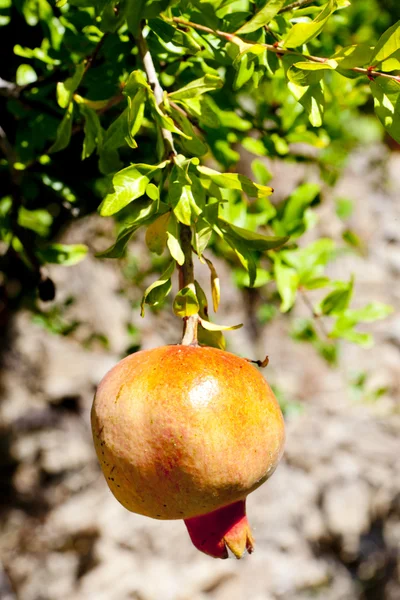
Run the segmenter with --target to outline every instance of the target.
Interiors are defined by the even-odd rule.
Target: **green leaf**
[[[315,127],[319,127],[322,125],[322,121],[325,105],[325,99],[321,80],[320,82],[309,86],[309,87],[298,86],[290,81],[288,86],[298,102],[303,106],[309,118],[311,124]]]
[[[342,238],[347,244],[361,253],[362,255],[366,253],[366,243],[360,237],[356,232],[350,229],[347,229],[342,232]]]
[[[261,268],[257,268],[255,281],[254,281],[252,286],[250,286],[250,280],[249,275],[247,272],[237,269],[234,272],[234,280],[236,285],[241,288],[252,287],[257,288],[262,287],[271,281],[271,276],[269,272]]]
[[[260,251],[266,251],[280,247],[288,241],[289,237],[287,236],[266,236],[234,225],[221,218],[218,219],[218,224],[222,231],[227,233],[236,239],[243,240],[249,249]]]
[[[127,22],[129,31],[136,37],[138,33],[143,11],[146,4],[146,0],[126,0],[125,11],[125,15]]]
[[[160,216],[147,227],[145,238],[146,244],[150,251],[160,255],[164,252],[167,242],[167,227],[172,213],[168,212]]]
[[[175,297],[173,304],[173,308],[175,315],[181,318],[189,317],[198,313],[200,306],[195,292],[194,283],[181,289]]]
[[[66,80],[65,82],[57,82],[57,99],[58,103],[61,108],[67,108],[71,101],[74,93],[78,87],[82,79],[83,75],[85,71],[85,64],[81,63],[82,64],[77,65],[74,75]]]
[[[237,70],[235,78],[233,85],[234,90],[238,90],[246,84],[252,77],[255,70],[255,62],[253,58],[247,53],[240,56],[240,60],[236,62]]]
[[[171,214],[171,220],[170,218],[167,234],[167,245],[171,255],[178,264],[178,265],[182,266],[185,261],[185,257],[180,244],[179,237],[179,225],[177,220],[174,214]]]
[[[359,322],[372,322],[378,320],[383,319],[393,313],[393,307],[379,302],[373,302],[360,309],[349,309],[344,312],[343,317],[354,324],[356,324]]]
[[[208,331],[214,331],[212,332],[220,331],[224,331],[235,330],[241,328],[244,324],[240,324],[231,326],[218,325],[204,319],[200,318],[200,322],[203,328],[207,330]]]
[[[105,133],[104,137],[104,141],[102,151],[110,151],[115,150],[127,143],[127,139],[129,139],[130,133],[128,124],[129,108],[126,108],[110,125]]]
[[[371,59],[372,59],[373,49],[369,44],[359,44],[355,45],[349,46],[340,49],[339,51],[334,54],[333,59],[337,62],[340,69],[351,69],[355,67],[361,67],[372,64]]]
[[[176,262],[172,261],[164,272],[159,279],[149,286],[146,290],[143,296],[141,304],[141,316],[144,317],[144,309],[145,303],[149,305],[154,306],[162,302],[169,293],[171,289],[171,277],[174,271]]]
[[[198,328],[198,340],[201,345],[204,345],[219,348],[224,350],[226,346],[226,343],[223,335],[221,331],[209,331],[203,328],[203,327],[200,321]],[[199,304],[199,315],[202,320],[209,321],[208,312],[208,302],[205,294],[199,283],[195,280],[195,286],[196,294]]]
[[[319,289],[327,286],[330,285],[331,281],[329,277],[312,277],[302,281],[301,284],[303,287],[309,290]]]
[[[148,98],[153,115],[156,121],[159,125],[161,127],[185,138],[190,139],[190,137],[178,128],[175,124],[171,117],[167,116],[161,109],[158,105],[156,101],[153,93],[148,94]]]
[[[57,244],[51,244],[42,249],[38,250],[36,253],[38,257],[42,262],[47,263],[61,264],[65,266],[72,266],[84,259],[88,251],[88,246],[81,244],[73,244],[69,245]]]
[[[197,169],[203,175],[207,177],[214,183],[221,188],[239,190],[244,191],[249,197],[263,198],[272,194],[272,188],[258,184],[253,183],[250,179],[243,175],[235,173],[219,173],[219,172],[204,166],[198,166]]]
[[[153,183],[149,183],[146,188],[146,195],[151,199],[154,201],[158,201],[160,197],[160,191],[158,187],[154,184]]]
[[[342,220],[346,220],[350,218],[353,213],[354,209],[353,201],[347,198],[337,198],[335,202],[336,205],[335,210],[337,216]]]
[[[187,181],[184,173],[182,169],[174,166],[172,173],[169,186],[168,197],[168,202],[172,208],[175,215],[178,221],[186,225],[191,225],[192,213],[192,206],[196,204],[192,192],[190,184]]]
[[[112,182],[114,191],[108,194],[99,207],[100,216],[110,216],[116,213],[136,199],[142,196],[145,192],[150,180],[158,170],[164,168],[169,161],[165,161],[157,165],[148,165],[140,164],[132,165],[120,171],[114,175]]]
[[[315,199],[320,192],[320,188],[319,184],[311,183],[306,183],[297,187],[287,200],[285,204],[283,215],[279,222],[278,233],[286,233],[290,235],[301,235],[305,231],[304,221],[305,211]]]
[[[49,234],[50,228],[53,221],[53,218],[47,210],[42,209],[32,210],[28,210],[22,206],[18,212],[18,224],[25,229],[29,229],[36,232],[39,236],[45,237]]]
[[[31,65],[27,64],[20,64],[16,72],[16,82],[18,86],[24,86],[35,82],[38,78],[36,72]]]
[[[100,147],[102,143],[103,132],[98,115],[95,111],[84,104],[80,104],[79,107],[81,113],[85,120],[84,129],[84,133],[85,135],[83,144],[82,155],[83,160],[89,157],[95,149]]]
[[[374,99],[375,112],[388,133],[393,139],[400,143],[400,83],[390,79],[379,77],[370,83],[371,88]]]
[[[295,270],[282,264],[278,258],[276,258],[274,267],[276,283],[278,291],[282,300],[281,306],[280,308],[281,312],[286,312],[291,309],[295,301],[299,284],[299,276]]]
[[[253,287],[257,274],[256,265],[254,257],[244,240],[239,237],[231,236],[224,232],[220,232],[223,238],[233,250],[243,267],[245,268],[249,275],[249,287]]]
[[[168,239],[167,240],[167,245],[169,249],[171,255],[177,263],[181,266],[184,264],[185,260],[184,254],[181,247],[179,240],[174,233],[167,232]]]
[[[186,155],[202,156],[208,152],[208,147],[198,134],[197,134],[188,118],[173,107],[171,107],[171,113],[174,120],[178,125],[182,131],[186,134],[187,138],[180,138],[179,142]]]
[[[375,64],[378,62],[382,62],[390,57],[400,49],[400,21],[397,21],[394,25],[389,28],[381,37],[376,46],[371,60],[371,64]]]
[[[212,228],[208,222],[203,219],[199,218],[195,225],[195,229],[193,237],[193,244],[196,251],[201,261],[202,259],[202,254],[206,248],[210,240],[212,233]]]
[[[272,178],[272,175],[265,164],[260,160],[256,159],[251,162],[251,167],[255,177],[262,185],[266,185]]]
[[[136,148],[137,145],[134,139],[135,136],[139,131],[143,122],[145,106],[146,90],[141,87],[132,99],[129,95],[128,98],[127,127],[128,133],[125,139],[131,148]]]
[[[131,237],[138,228],[139,227],[133,226],[132,227],[124,228],[119,234],[116,242],[110,247],[106,250],[102,252],[97,253],[96,256],[98,258],[121,258],[125,251],[127,245]]]
[[[244,25],[235,33],[239,34],[250,33],[266,25],[277,15],[280,10],[285,4],[286,0],[268,0],[264,7],[259,11]]]
[[[193,31],[184,31],[159,18],[150,21],[149,26],[153,33],[155,33],[159,39],[160,44],[169,52],[174,51],[178,53],[196,54],[201,51],[201,47],[194,37]]]
[[[291,66],[287,72],[288,79],[293,83],[300,86],[309,86],[318,83],[323,77],[326,70],[334,70],[335,67],[327,62],[325,63],[303,62],[297,62]]]
[[[98,257],[103,258],[120,258],[124,253],[127,245],[132,235],[143,225],[149,224],[158,215],[160,211],[167,212],[167,206],[163,203],[158,209],[156,204],[147,200],[149,199],[141,199],[134,203],[130,209],[130,217],[129,221],[125,223],[120,231],[116,242],[108,249],[95,255]]]
[[[309,280],[312,280],[321,275],[325,266],[334,256],[335,244],[330,238],[321,238],[310,244],[304,248],[298,248],[294,250],[283,250],[280,254],[281,259],[287,264],[295,269],[299,276],[301,285],[306,285]]]
[[[341,284],[339,288],[329,293],[319,304],[317,308],[317,312],[326,315],[340,315],[349,306],[353,291],[353,278],[346,284]]]
[[[73,110],[73,103],[70,103],[62,120],[60,124],[57,129],[56,140],[48,151],[48,153],[52,153],[60,151],[66,148],[69,144],[72,132]]]
[[[336,0],[330,0],[323,9],[312,22],[306,23],[298,23],[290,29],[283,43],[286,48],[296,48],[305,44],[320,34],[326,23],[331,15],[337,8],[337,4]]]
[[[202,94],[221,88],[223,84],[222,79],[218,76],[207,74],[203,77],[192,81],[185,86],[168,94],[169,98],[174,101],[179,100],[186,100],[199,97]]]

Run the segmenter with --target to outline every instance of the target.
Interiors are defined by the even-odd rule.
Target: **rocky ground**
[[[246,327],[229,335],[231,351],[258,358],[268,353],[271,361],[265,373],[288,404],[301,409],[288,412],[286,456],[271,480],[249,498],[248,511],[257,542],[255,554],[240,561],[216,561],[194,550],[182,522],[157,522],[128,513],[113,499],[99,471],[90,436],[89,413],[95,385],[133,342],[126,325],[131,322],[140,328],[142,348],[178,341],[175,318],[149,312],[143,321],[131,306],[134,297],[120,293],[122,282],[116,263],[89,258],[76,267],[51,271],[59,289],[59,302],[73,295],[77,300],[67,308],[67,318],[81,323],[70,336],[56,336],[33,322],[31,314],[21,313],[13,320],[2,343],[0,393],[1,443],[0,599],[5,600],[287,600],[400,600],[400,314],[365,328],[375,333],[376,345],[371,351],[343,344],[338,370],[329,368],[309,346],[293,343],[288,334],[289,320],[281,316],[259,330],[256,343],[242,295],[233,288],[223,268],[224,322],[244,322]],[[337,187],[320,210],[319,233],[339,237],[342,226],[333,216],[333,198],[344,195],[356,201],[352,224],[369,248],[368,256],[345,255],[329,267],[336,276],[357,275],[356,305],[374,299],[400,306],[400,205],[398,201],[400,154],[386,155],[381,147],[370,153],[355,154]],[[70,235],[104,244],[104,225],[92,217]],[[274,166],[276,190],[289,185],[287,173],[280,164]],[[364,386],[350,385],[359,372],[369,373]],[[304,172],[291,169],[291,186],[304,177]],[[105,350],[93,331],[107,337],[110,345]],[[304,315],[308,309],[299,302],[295,314]],[[385,393],[375,400],[375,390],[385,388]],[[312,168],[306,177],[316,178]]]

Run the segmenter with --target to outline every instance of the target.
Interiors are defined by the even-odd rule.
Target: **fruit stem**
[[[182,224],[180,224],[179,235],[180,243],[185,259],[183,265],[179,267],[179,289],[182,289],[190,285],[194,286],[194,270],[192,254],[192,232],[190,226]],[[197,336],[197,332],[199,320],[199,316],[197,313],[188,317],[184,317],[182,344],[196,346],[198,345]]]

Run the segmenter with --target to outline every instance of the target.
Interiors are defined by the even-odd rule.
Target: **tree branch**
[[[192,234],[190,226],[180,224],[179,231],[180,244],[185,258],[183,266],[179,266],[179,290],[194,284],[194,273],[192,255]],[[141,29],[137,39],[139,51],[149,84],[152,88],[157,105],[162,106],[164,99],[164,92],[159,81],[152,57]],[[183,317],[183,334],[181,343],[185,345],[197,345],[197,331],[199,320],[198,313],[189,317]],[[177,155],[174,144],[172,132],[166,129],[161,127],[161,133],[164,144],[165,154],[174,157]]]
[[[250,45],[262,46],[268,51],[272,52],[278,55],[278,56],[289,55],[297,56],[306,60],[319,63],[325,63],[330,59],[321,57],[303,54],[297,51],[288,49],[282,46],[277,43],[273,44],[261,43],[245,40],[234,34],[218,30],[214,30],[206,26],[183,19],[179,17],[175,17],[166,20],[171,21],[186,27],[190,27],[197,30],[222,38],[232,42],[236,41]],[[370,81],[377,77],[382,77],[394,80],[400,83],[400,76],[398,76],[374,70],[370,67],[366,68],[358,67],[354,67],[345,70],[357,73],[367,76]]]
[[[142,32],[141,30],[137,39],[139,51],[149,84],[152,88],[157,105],[161,106],[164,100],[164,93],[159,81],[152,57]],[[176,155],[177,153],[174,146],[172,132],[164,128],[161,128],[161,133],[164,143],[165,151],[166,155]]]

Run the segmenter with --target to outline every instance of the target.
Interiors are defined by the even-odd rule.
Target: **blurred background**
[[[280,313],[281,300],[267,270],[255,289],[249,289],[247,273],[215,244],[212,248],[223,294],[217,322],[228,324],[244,323],[243,329],[226,333],[227,350],[255,360],[269,356],[270,364],[262,372],[274,389],[286,417],[287,441],[284,458],[272,478],[248,498],[248,516],[256,538],[256,553],[241,560],[215,560],[200,553],[192,546],[182,521],[158,522],[128,512],[112,497],[98,466],[90,431],[90,409],[97,383],[116,362],[131,352],[180,341],[181,321],[172,315],[170,299],[139,317],[142,293],[165,265],[165,258],[151,258],[142,232],[136,233],[121,261],[94,258],[115,241],[115,221],[95,215],[106,188],[104,178],[100,178],[96,156],[81,162],[82,138],[79,123],[69,147],[52,160],[45,154],[64,113],[55,102],[55,82],[97,46],[96,32],[92,30],[84,46],[79,31],[93,21],[82,11],[74,11],[64,36],[59,25],[63,11],[29,0],[0,0],[3,83],[18,81],[16,97],[0,88],[0,120],[25,170],[17,225],[42,249],[49,242],[88,245],[88,256],[75,266],[50,265],[47,271],[57,287],[56,299],[46,303],[38,300],[35,276],[10,242],[11,189],[13,184],[5,159],[1,155],[0,238],[0,600],[400,600],[400,146],[386,135],[374,114],[367,79],[351,81],[333,73],[323,127],[310,127],[307,115],[288,91],[283,71],[267,77],[256,93],[214,94],[221,126],[207,131],[207,141],[222,171],[231,169],[274,187],[273,204],[282,207],[296,189],[301,206],[301,248],[323,237],[337,241],[335,256],[325,270],[331,280],[355,281],[352,309],[377,301],[394,307],[388,318],[360,326],[363,333],[374,336],[373,348],[328,338],[332,317],[315,317],[312,306],[324,296],[319,289],[301,294],[288,314]],[[315,52],[331,56],[337,46],[375,42],[400,16],[398,0],[354,0],[350,8],[335,14],[314,46]],[[115,97],[117,78],[137,67],[129,40],[108,38],[102,49],[103,54],[84,79],[89,98]],[[261,125],[268,120],[268,136],[253,139],[251,100],[256,98]],[[147,128],[138,138],[140,150],[149,161],[154,161],[154,138]],[[205,265],[196,264],[196,277],[208,293],[209,273]],[[131,159],[131,147],[120,150],[126,165]],[[118,106],[104,117],[107,126],[118,113]],[[113,71],[107,66],[121,54],[124,58]],[[163,71],[164,85],[170,86],[175,77]],[[360,335],[356,341],[369,345],[369,339]],[[184,61],[178,53],[173,67]]]
[[[158,522],[129,513],[112,497],[99,470],[91,440],[89,414],[95,387],[108,369],[129,352],[179,341],[181,325],[168,306],[151,310],[141,320],[138,307],[142,290],[152,278],[142,236],[135,237],[123,262],[93,259],[93,253],[112,242],[113,225],[95,216],[87,216],[63,233],[62,242],[87,242],[92,252],[82,263],[69,268],[53,266],[50,273],[58,288],[57,300],[33,312],[23,308],[2,319],[0,388],[1,440],[1,478],[0,597],[4,600],[228,600],[317,599],[332,600],[398,600],[400,559],[400,323],[398,311],[385,320],[363,327],[375,335],[375,347],[368,349],[342,342],[335,368],[304,339],[304,320],[310,317],[309,307],[300,298],[289,318],[262,298],[259,291],[240,287],[224,263],[215,261],[223,284],[220,322],[244,322],[244,328],[227,334],[229,350],[251,358],[270,357],[270,365],[262,372],[273,386],[284,410],[287,426],[286,454],[273,478],[248,498],[248,512],[257,542],[255,554],[242,560],[217,561],[199,553],[191,544],[182,522]],[[362,252],[341,254],[328,268],[329,276],[344,278],[356,274],[355,307],[374,299],[399,307],[400,245],[400,152],[379,141],[368,147],[356,146],[335,185],[327,191],[325,202],[315,208],[320,221],[315,229],[305,235],[305,244],[322,235],[340,239],[344,227],[354,227],[365,248]],[[312,165],[296,165],[264,159],[274,178],[275,198],[285,197],[303,181],[318,181],[318,170]],[[207,285],[209,275],[199,267],[197,277]],[[249,158],[243,154],[239,168],[245,172]]]

